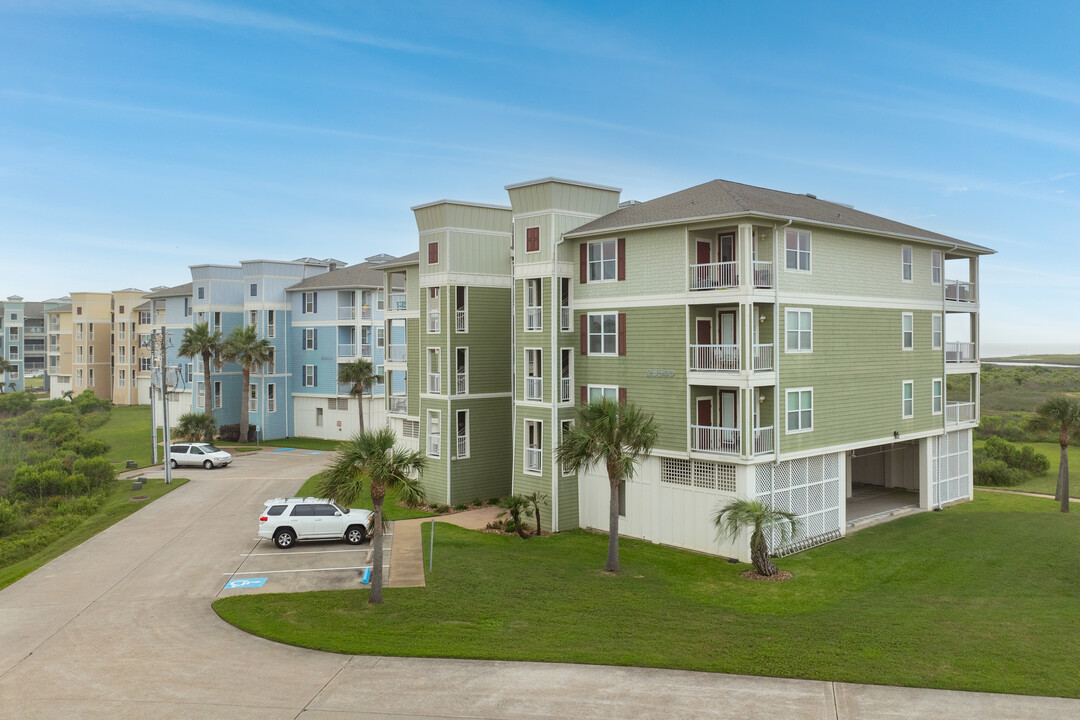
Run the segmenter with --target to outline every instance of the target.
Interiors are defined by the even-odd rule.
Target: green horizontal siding
[[[511,335],[510,288],[468,287],[468,333],[451,332],[451,347],[454,352],[449,369],[456,363],[456,347],[469,347],[469,390],[471,394],[511,393]],[[450,382],[457,382],[451,373]]]
[[[510,494],[512,478],[512,450],[507,431],[511,424],[511,398],[489,398],[485,399],[454,399],[451,404],[454,416],[450,426],[456,443],[456,415],[459,410],[469,410],[470,457],[452,461],[451,504],[466,503],[478,498],[486,500],[492,497],[502,497]]]

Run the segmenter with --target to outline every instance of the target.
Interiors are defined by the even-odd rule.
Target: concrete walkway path
[[[391,556],[388,587],[422,587],[426,586],[422,542],[421,525],[432,521],[447,523],[474,530],[482,530],[500,514],[501,508],[489,506],[449,515],[394,521],[394,550]]]

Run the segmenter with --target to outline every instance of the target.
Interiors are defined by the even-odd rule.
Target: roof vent
[[[809,193],[804,193],[805,196],[811,199],[818,199],[816,195]]]
[[[365,258],[365,262],[372,264],[381,264],[396,259],[393,255],[382,253]]]

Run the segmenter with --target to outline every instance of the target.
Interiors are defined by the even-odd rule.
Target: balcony
[[[542,472],[542,448],[526,447],[524,451],[525,455],[524,454],[525,469],[527,472],[538,473]]]
[[[373,315],[372,309],[370,305],[363,305],[361,309],[361,319],[368,320],[372,319]]]
[[[563,330],[568,331],[572,329],[571,322],[571,309],[567,306],[560,307],[560,328]]]
[[[753,370],[758,371],[769,371],[773,370],[773,343],[766,344],[757,344],[753,346]]]
[[[734,428],[710,426],[691,425],[691,450],[723,454],[738,455],[740,451],[740,432],[738,428]]]
[[[407,358],[407,345],[403,344],[392,344],[388,346],[388,362],[406,362]]]
[[[771,261],[753,261],[754,288],[773,288],[773,270]]]
[[[947,402],[945,408],[945,420],[946,424],[955,424],[975,421],[975,402]]]
[[[360,346],[360,356],[365,358],[369,358],[373,357],[372,352],[372,347],[371,343],[362,343]]]
[[[542,325],[543,311],[542,307],[526,307],[525,312],[525,330],[542,330]]]
[[[462,458],[468,455],[468,436],[459,436],[457,439],[457,457]]]
[[[350,357],[355,357],[356,353],[356,344],[338,344],[337,356],[343,358]]]
[[[774,452],[774,440],[773,427],[753,428],[753,455],[769,454]]]
[[[403,292],[392,292],[389,296],[389,309],[392,311],[403,311],[407,310],[407,295]]]
[[[337,383],[337,394],[340,396],[351,396],[353,388],[353,383]]]
[[[428,373],[428,394],[441,394],[441,374],[437,372]]]
[[[441,457],[441,435],[429,435],[427,441],[427,454],[431,457]]]
[[[572,379],[568,377],[560,378],[560,402],[570,402],[572,397]]]
[[[964,303],[972,303],[976,302],[975,285],[971,282],[945,279],[945,300]]]
[[[702,264],[691,264],[690,269],[690,290],[711,290],[733,288],[738,286],[738,265],[736,261]]]
[[[466,332],[467,328],[467,311],[458,309],[455,314],[455,327],[457,332]]]
[[[736,371],[740,369],[738,344],[721,344],[719,345],[690,345],[690,369],[697,371]]]
[[[407,400],[407,396],[400,395],[389,396],[389,412],[397,414],[407,414],[407,409],[408,405]]]
[[[467,373],[460,372],[456,374],[456,394],[460,395],[464,395],[468,393],[468,378]]]
[[[543,379],[540,377],[526,377],[525,382],[526,382],[525,395],[526,400],[541,401],[543,396]]]
[[[441,331],[441,314],[439,310],[432,310],[428,312],[428,333],[436,334]]]
[[[58,353],[60,352],[60,348],[59,344],[50,344],[48,347],[48,351],[51,353]]]
[[[945,361],[948,363],[972,363],[977,361],[976,356],[975,343],[969,342],[946,342],[944,351],[945,353]]]
[[[343,307],[339,306],[337,320],[354,320],[356,317],[356,311],[355,307]]]

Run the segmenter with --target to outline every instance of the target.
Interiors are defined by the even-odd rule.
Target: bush
[[[462,503],[464,504],[459,504],[454,506],[453,509],[456,511],[463,511],[468,509],[469,505]]]
[[[101,412],[108,413],[111,409],[111,402],[106,398],[97,398],[93,390],[87,389],[73,399],[72,404],[78,414],[83,415]]]
[[[241,442],[240,437],[240,426],[238,422],[237,424],[223,425],[219,427],[219,440],[231,442]],[[251,443],[256,441],[257,427],[253,424],[249,424],[248,433],[248,437],[245,442]]]
[[[1010,468],[1004,461],[996,459],[985,459],[976,464],[974,468],[975,483],[979,485],[1002,487],[1009,487],[1021,484],[1028,479],[1028,475],[1022,470],[1015,468]]]
[[[73,472],[84,477],[87,483],[89,491],[110,487],[116,478],[116,471],[112,464],[102,457],[94,458],[81,458],[75,461],[73,467]]]
[[[984,452],[988,458],[1002,461],[1010,468],[1017,469],[1035,476],[1042,476],[1049,470],[1050,462],[1046,456],[1036,451],[1030,445],[1019,448],[1007,441],[999,437],[991,437],[986,441]]]
[[[435,510],[437,514],[444,514],[449,513],[451,509],[449,505],[443,504],[438,504]]]
[[[478,498],[471,501],[471,505],[475,507],[482,507],[484,504],[483,500],[482,500]]]
[[[492,505],[498,505],[501,499],[497,497],[493,497],[488,499],[487,504]]]
[[[0,394],[0,416],[4,416],[11,417],[22,414],[30,410],[33,405],[36,398],[33,393],[24,392],[9,392]]]

